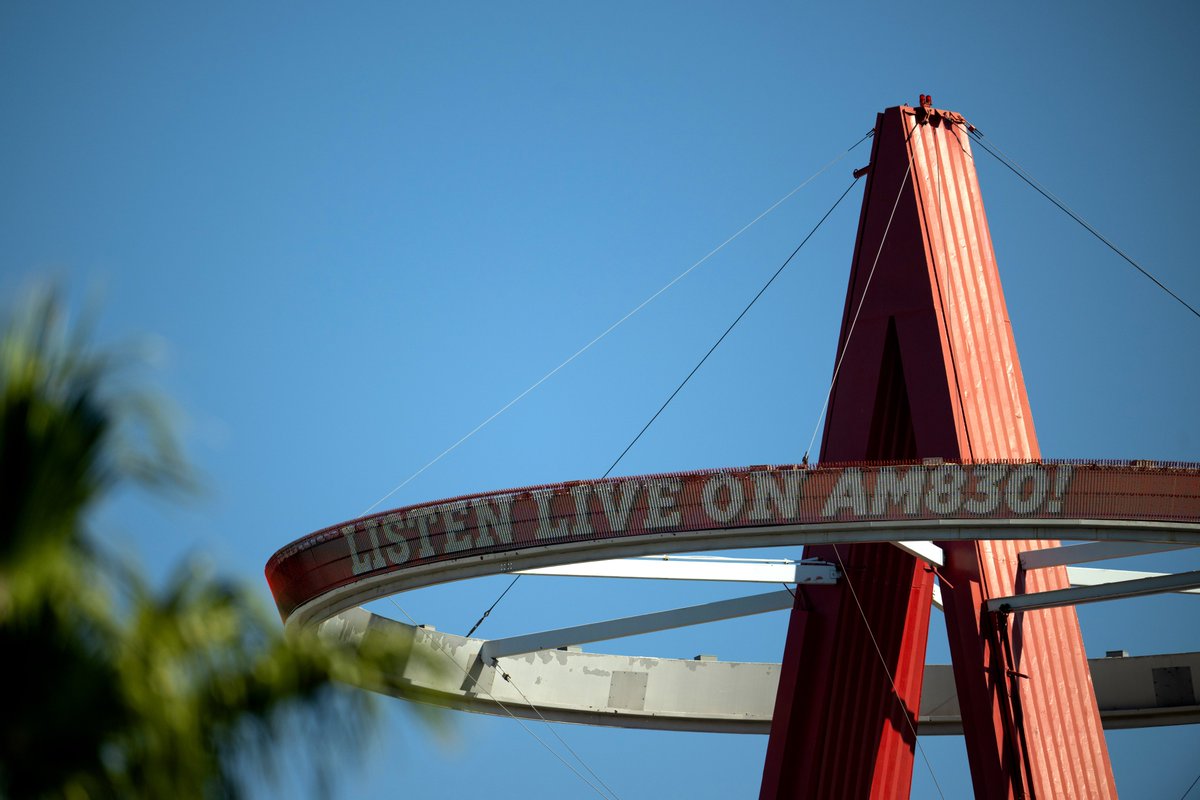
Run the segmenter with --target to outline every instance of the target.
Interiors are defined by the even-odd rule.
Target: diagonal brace
[[[487,641],[480,650],[480,657],[486,664],[496,658],[553,649],[590,642],[606,640],[792,608],[795,598],[789,589],[773,592],[588,624]]]
[[[1102,541],[1073,545],[1068,545],[1022,552],[1018,555],[1021,568],[1028,570],[1073,564],[1083,563],[1184,549],[1193,546],[1186,544],[1146,542],[1106,542]]]
[[[1179,591],[1200,587],[1200,571],[1177,573],[1138,579],[1004,597],[993,598],[987,601],[987,610],[991,612],[1018,612],[1108,600]]]

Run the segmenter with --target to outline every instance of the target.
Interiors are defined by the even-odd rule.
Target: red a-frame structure
[[[821,462],[935,458],[960,460],[1037,459],[1040,454],[982,203],[965,121],[955,113],[935,109],[924,95],[920,106],[887,108],[878,118],[838,348],[837,367],[820,456]],[[925,564],[890,544],[808,547],[804,555],[843,565],[844,579],[836,586],[799,589],[792,614],[762,784],[761,798],[907,798],[910,789],[934,576]],[[940,584],[975,796],[982,798],[1116,797],[1115,786],[1075,610],[1069,606],[1010,618],[989,615],[984,608],[986,598],[1068,587],[1064,568],[1039,570],[1018,588],[1017,552],[1057,545],[1054,541],[943,542],[946,558]]]

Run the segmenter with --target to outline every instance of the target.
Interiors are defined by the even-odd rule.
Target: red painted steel
[[[779,686],[793,686],[790,696],[777,695],[760,797],[906,797],[911,783],[913,750],[929,619],[932,577],[914,558],[888,543],[840,546],[846,579],[835,586],[814,588],[803,594],[822,594],[822,605],[838,609],[837,618],[823,618],[822,610],[805,608],[806,598],[798,593],[794,614],[806,614],[809,627],[824,626],[825,636],[788,639]],[[806,548],[806,557],[838,559],[831,546]]]
[[[1027,580],[1016,572],[1019,551],[1056,546],[1054,541],[1026,542],[1009,540],[951,544],[947,546],[945,615],[959,696],[964,699],[964,728],[976,797],[1116,797],[1116,792],[1076,613],[1071,606],[1043,615],[1019,615],[1008,632],[993,630],[991,620],[980,615],[981,603],[990,597],[1068,587],[1065,568],[1035,571]],[[918,204],[938,313],[940,338],[955,415],[957,451],[946,454],[962,458],[1039,458],[1040,452],[966,132],[957,124],[936,121],[918,128],[909,145],[919,192]],[[1007,635],[1013,656],[1010,664],[995,650]],[[1029,678],[1008,679],[999,672],[1003,665]]]
[[[837,633],[841,620],[843,594],[826,587],[798,587],[796,603],[789,621],[787,641],[793,645],[786,648],[781,666],[781,676],[788,676],[790,680],[780,682],[777,692],[767,759],[779,768],[764,772],[760,793],[765,797],[782,796],[787,788],[795,784],[799,776],[810,773],[824,754],[813,743],[821,742],[822,724],[828,712],[829,696],[823,695],[807,698],[805,714],[780,713],[780,709],[789,710],[794,707],[803,688],[811,683],[826,685],[831,681],[832,659],[821,660],[805,658],[806,650],[827,649]]]
[[[958,115],[935,111],[924,96],[921,108],[893,107],[879,116],[839,344],[839,363],[823,440],[822,459],[917,457],[1030,459],[1038,456],[1037,443],[964,124]],[[999,634],[981,612],[984,599],[1014,592],[1018,551],[1055,543],[986,542],[949,544],[943,596],[974,786],[978,798],[1116,796],[1075,612],[1067,607],[1048,617],[1024,616],[1009,630],[1012,664],[1006,664]],[[922,582],[921,568],[907,561],[880,562],[857,546],[845,548],[849,582],[857,588],[863,615],[876,639],[895,644],[882,650],[896,688],[862,654],[873,649],[866,626],[849,624],[843,611],[838,638],[819,647],[789,639],[785,664],[798,661],[792,651],[804,648],[804,659],[837,660],[828,684],[807,684],[792,695],[790,709],[778,706],[764,770],[763,797],[905,797],[909,791],[914,741],[887,715],[902,707],[910,718],[919,701],[929,595],[914,590],[906,608],[897,608],[893,582]],[[819,761],[786,784],[773,776],[784,773],[786,757],[804,744],[774,741],[798,729],[787,717],[808,714],[817,695],[837,697],[825,713],[819,745],[839,758]],[[1065,570],[1058,568],[1029,578],[1041,588],[1066,587]],[[805,555],[836,556],[832,548],[808,548]],[[1006,665],[1030,677],[1009,681]]]

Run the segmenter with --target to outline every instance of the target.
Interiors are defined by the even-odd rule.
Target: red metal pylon
[[[879,115],[839,341],[838,362],[821,449],[821,461],[940,458],[962,460],[1040,457],[1037,441],[981,199],[966,124],[958,114],[936,110],[924,95],[920,107],[894,107]],[[762,784],[761,798],[907,798],[911,782],[933,577],[923,564],[889,544],[807,548],[805,555],[845,565],[840,585],[799,591],[788,636]],[[1074,608],[1038,611],[1016,619],[991,618],[982,611],[986,598],[1014,593],[1017,586],[1017,553],[1056,542],[981,541],[943,544],[947,558],[941,588],[973,784],[977,798],[1117,796]],[[1067,587],[1065,569],[1037,571],[1036,591]]]

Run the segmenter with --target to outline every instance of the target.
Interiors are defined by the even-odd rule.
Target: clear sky
[[[1200,300],[1195,241],[1200,165],[1186,138],[1197,128],[1200,15],[1194,3],[915,4],[718,3],[494,4],[71,4],[11,2],[0,7],[0,291],[9,303],[32,281],[57,278],[80,304],[98,294],[103,340],[149,342],[162,388],[176,400],[190,456],[207,481],[204,496],[182,507],[122,495],[99,516],[97,529],[162,577],[184,556],[199,554],[267,594],[261,568],[274,550],[303,534],[359,513],[862,136],[881,109],[931,93],[937,106],[954,109],[1195,306]],[[1200,460],[1200,322],[979,150],[980,178],[1041,444],[1045,456]],[[867,160],[864,145],[389,500],[396,506],[469,492],[600,475]],[[617,474],[799,461],[813,429],[829,379],[861,193],[859,186],[617,469]],[[513,795],[533,789],[584,797],[589,790],[511,721],[455,714],[450,742],[436,742],[401,703],[388,701],[378,741],[339,773],[339,797]],[[755,796],[766,739],[563,727],[559,731],[622,798]],[[746,588],[524,579],[479,632],[497,636],[746,593]],[[1089,656],[1120,648],[1139,654],[1200,649],[1200,598],[1179,596],[1081,608]],[[1179,797],[1200,765],[1200,726],[1109,734],[1118,785],[1126,797]],[[776,661],[782,652],[785,613],[597,647],[634,654]],[[506,582],[499,576],[403,598],[409,612],[441,629],[463,634]],[[946,798],[970,794],[961,738],[921,738]],[[1176,555],[1129,562],[1131,569],[1200,569],[1200,558]],[[931,776],[918,759],[913,797],[937,796]],[[947,660],[938,611],[929,661]]]

